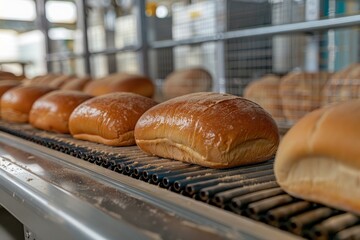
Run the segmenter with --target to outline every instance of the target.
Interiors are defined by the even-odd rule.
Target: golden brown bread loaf
[[[356,99],[360,98],[360,64],[353,64],[348,67],[334,74],[328,82],[324,88],[323,95],[323,106],[333,103],[338,102],[344,101],[352,99]]]
[[[31,85],[32,86],[48,86],[53,80],[62,76],[64,75],[49,73],[51,74],[49,74],[38,76],[32,79],[27,79],[29,80],[24,81],[24,85],[27,86]]]
[[[68,82],[69,82],[76,78],[75,76],[67,75],[63,75],[58,77],[57,77],[51,80],[47,85],[47,86],[55,88],[61,88],[61,86]]]
[[[39,98],[49,92],[55,90],[52,88],[41,86],[20,86],[11,89],[4,93],[1,99],[1,113],[2,119],[7,120],[5,121],[24,123],[28,122],[29,118],[29,113],[34,102]]]
[[[0,71],[0,80],[11,80],[12,77],[16,77],[16,75],[10,72],[4,71]]]
[[[212,78],[209,72],[204,69],[200,68],[191,68],[189,69],[177,70],[168,75],[165,80],[163,86],[163,94],[165,99],[169,99],[191,93],[211,91],[212,85]]]
[[[11,80],[16,81],[21,81],[27,78],[23,75],[13,75],[15,74],[10,75],[4,74],[6,75],[0,75],[0,80],[3,81],[7,81]]]
[[[150,154],[215,168],[224,168],[255,163],[267,160],[275,154],[279,141],[279,134],[276,124],[269,114],[257,104],[247,99],[227,94],[202,92],[185,95],[166,101],[148,110],[139,120],[135,129],[135,137],[137,145],[144,151]]]
[[[21,83],[20,81],[16,80],[2,80],[4,81],[0,81],[0,99],[1,97],[4,93],[12,88],[19,86]]]
[[[332,74],[324,72],[316,73],[294,72],[296,73],[291,73],[282,78],[280,85],[280,93],[284,115],[289,123],[293,123],[297,121],[307,113],[311,111],[320,107],[322,99],[323,91],[325,85]]]
[[[139,75],[124,73],[116,73],[106,77],[92,81],[84,88],[84,92],[85,92],[94,96],[98,96],[109,93],[116,92],[130,92],[138,94],[147,97],[152,97],[154,93],[155,89],[154,85],[149,77]]]
[[[60,88],[60,89],[65,90],[72,90],[83,91],[83,90],[87,84],[91,81],[91,78],[87,77],[82,77],[84,78],[75,78],[70,81],[67,82],[63,84]]]
[[[360,100],[353,100],[336,104],[316,110],[302,118],[285,136],[281,142],[275,160],[275,174],[278,182],[283,189],[289,193],[295,196],[329,205],[341,209],[353,211],[360,214],[360,184],[359,180],[360,172]]]
[[[0,81],[0,98],[1,98],[3,94],[12,88],[19,86],[21,83],[20,81],[16,80],[4,80]],[[1,103],[0,105],[0,110],[1,108]],[[1,114],[1,110],[0,112]]]
[[[62,133],[69,133],[69,118],[74,109],[79,105],[85,101],[91,98],[93,96],[77,91],[61,90],[57,90],[46,94],[35,101],[32,107],[30,112],[29,119],[30,124],[37,128],[49,131],[57,132]]]
[[[245,88],[244,93],[244,97],[257,103],[272,115],[272,116],[276,121],[280,122],[284,121],[284,115],[283,115],[281,99],[279,91],[280,81],[280,77],[273,75],[267,75],[257,80],[252,82]]]
[[[144,112],[156,104],[152,99],[131,93],[112,93],[96,97],[95,97],[85,102],[77,107],[70,116],[69,123],[70,132],[74,138],[100,143],[113,146],[122,146],[133,145],[135,144],[134,135],[134,128],[137,121]]]
[[[0,80],[19,80],[17,81],[25,79],[25,76],[23,75],[18,75],[18,76],[10,72],[4,71],[0,71]]]

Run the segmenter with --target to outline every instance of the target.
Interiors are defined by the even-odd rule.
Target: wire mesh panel
[[[228,1],[227,12],[227,30],[234,30],[253,27],[258,27],[271,24],[271,18],[272,14],[271,9],[271,4],[268,0],[252,1],[236,1],[232,0]]]
[[[155,84],[156,88],[155,99],[160,102],[164,100],[165,99],[162,90],[163,83],[165,78],[173,71],[174,67],[173,49],[171,48],[162,48],[164,49],[155,50],[151,50],[149,54],[149,59],[151,59],[150,63],[149,61],[150,74]]]
[[[188,5],[180,4],[175,4],[172,6],[173,22],[173,26],[172,30],[173,34],[173,39],[177,40],[197,36],[207,36],[222,32],[225,30],[226,20],[225,16],[226,1],[222,0],[216,0],[214,1],[200,1],[196,3]]]
[[[172,48],[168,48],[153,50],[150,55],[151,61],[151,77],[155,80],[160,96],[159,100],[165,100],[163,90],[164,81],[168,80],[169,75],[174,72],[189,71],[191,72],[182,76],[184,78],[176,85],[172,85],[179,88],[171,91],[174,93],[169,95],[176,96],[175,92],[178,90],[180,92],[192,92],[190,87],[194,87],[193,92],[197,89],[203,89],[203,91],[210,90],[208,81],[203,81],[203,74],[197,74],[198,70],[206,71],[206,80],[208,76],[211,78],[212,86],[218,79],[217,65],[218,61],[217,56],[217,43],[213,42],[206,43],[195,45],[189,45],[179,46]],[[188,91],[184,91],[185,87]],[[204,84],[204,86],[200,85]]]
[[[155,50],[151,50],[150,53],[149,58],[152,60],[149,62],[150,66],[151,75],[154,79],[158,79],[162,80],[165,79],[167,75],[168,75],[173,71],[174,67],[174,55],[173,48],[163,48],[161,49]]]
[[[226,45],[226,91],[236,95],[243,95],[263,105],[280,121],[292,124],[297,121],[307,113],[329,103],[358,97],[359,71],[358,65],[352,64],[360,61],[359,56],[358,43],[353,43],[354,39],[359,39],[358,28],[333,30],[333,35],[326,31],[313,34],[294,34],[259,38],[237,39],[228,41]],[[332,49],[332,40],[333,36],[336,49]],[[328,56],[334,53],[333,60]],[[316,46],[312,46],[315,38]],[[280,107],[283,113],[278,113]],[[335,73],[331,70],[335,69]]]
[[[216,45],[213,41],[208,43],[204,43],[199,45],[183,46],[178,46],[173,48],[174,54],[174,70],[183,69],[193,67],[203,67],[209,71],[212,75],[212,76],[216,77],[217,75],[215,64],[216,64]]]
[[[135,52],[124,52],[122,53],[118,53],[116,57],[117,61],[117,71],[119,72],[138,73],[140,72],[139,66],[138,61],[139,63],[138,54]]]
[[[234,39],[226,42],[226,65],[226,92],[237,95],[242,95],[245,86],[252,80],[258,78],[267,73],[273,72],[272,67],[273,60],[272,53],[272,39],[267,37],[266,38]]]
[[[319,31],[304,32],[298,31],[292,34],[271,34],[254,37],[223,39],[223,33],[265,26],[276,26],[356,14],[360,13],[360,0],[258,0],[254,1],[244,0],[187,1],[177,0],[172,1],[148,0],[146,4],[146,31],[148,39],[140,39],[139,30],[140,19],[138,1],[88,1],[88,16],[89,22],[88,35],[90,52],[94,53],[91,57],[91,68],[93,77],[101,77],[116,71],[138,73],[142,71],[144,55],[141,51],[148,51],[147,65],[150,75],[157,87],[157,95],[161,101],[164,97],[162,91],[164,83],[169,75],[175,71],[190,69],[200,69],[206,71],[212,78],[212,91],[224,92],[256,99],[263,104],[261,99],[277,99],[274,116],[284,122],[295,122],[307,112],[329,103],[357,97],[358,74],[356,68],[351,64],[360,62],[359,36],[359,27],[330,28]],[[66,70],[73,71],[74,63],[63,61],[54,64],[54,70],[59,72]],[[152,43],[163,43],[170,42],[171,48],[168,44],[151,50]],[[203,81],[195,78],[191,73],[188,77],[198,85]],[[287,111],[281,113],[277,110],[282,107],[285,100]],[[98,54],[112,48],[121,50],[110,53]],[[77,66],[81,64],[80,59],[76,61]],[[83,70],[78,66],[75,72]]]
[[[115,46],[118,48],[123,48],[123,47],[136,45],[138,44],[137,31],[137,26],[136,15],[134,14],[129,14],[121,16],[120,16],[116,18],[115,25]]]
[[[316,32],[300,32],[292,34],[272,35],[260,37],[253,37],[234,39],[223,41],[212,41],[198,44],[180,45],[172,48],[172,54],[160,56],[163,50],[158,49],[154,51],[162,62],[167,62],[171,57],[173,65],[154,64],[156,70],[152,71],[152,76],[162,82],[166,75],[158,72],[169,72],[182,69],[201,67],[209,71],[214,79],[215,91],[222,91],[241,96],[252,97],[266,106],[266,101],[275,101],[272,107],[267,107],[279,122],[294,123],[306,113],[324,105],[324,90],[332,81],[332,74],[354,63],[359,61],[359,38],[357,26],[352,28],[332,29]],[[199,1],[194,4],[175,3],[172,8],[172,32],[174,41],[212,35],[225,31],[238,30],[257,26],[289,24],[357,13],[359,11],[360,1],[307,1],[303,0],[275,1],[242,1]],[[212,11],[212,7],[221,4],[225,7]],[[218,26],[211,28],[211,19],[216,21]],[[219,55],[219,45],[223,42],[223,53]],[[330,94],[346,94],[341,91],[333,90]],[[200,26],[207,30],[200,31],[195,26]],[[170,48],[165,51],[170,53]],[[206,16],[206,20],[201,17]],[[223,16],[226,16],[225,22]]]

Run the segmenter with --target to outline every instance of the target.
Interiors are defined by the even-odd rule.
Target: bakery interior
[[[0,0],[0,239],[292,239],[360,239],[360,32],[360,0],[68,0]]]

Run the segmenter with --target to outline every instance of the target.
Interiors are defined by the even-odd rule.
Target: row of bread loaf
[[[171,99],[159,104],[150,98],[133,93],[119,92],[95,96],[80,91],[58,90],[43,86],[21,86],[12,88],[2,95],[0,107],[1,118],[6,121],[21,123],[29,123],[40,129],[62,133],[70,133],[75,138],[113,146],[125,146],[137,144],[144,151],[159,156],[166,157],[210,167],[223,168],[267,160],[273,156],[279,141],[279,137],[276,125],[271,116],[258,105],[246,99],[232,95],[207,92],[194,93]]]
[[[52,74],[48,74],[36,77],[35,78],[23,81],[23,85],[28,86],[44,86],[56,89],[71,90],[75,90],[82,91],[91,95],[96,96],[112,92],[121,91],[133,92],[142,95],[151,97],[154,92],[154,87],[151,80],[147,77],[140,75],[135,74],[119,73],[115,73],[102,78],[97,79],[92,81],[89,77],[84,77],[80,78],[72,75]]]
[[[260,79],[255,81],[248,85],[244,92],[244,97],[248,98],[258,103],[262,106],[279,122],[286,121],[293,123],[297,121],[307,113],[320,107],[333,103],[352,99],[356,99],[360,97],[360,64],[354,64],[334,74],[324,72],[314,73],[297,72],[291,73],[281,78],[274,75],[268,75]]]
[[[252,164],[268,160],[276,153],[274,169],[277,180],[281,187],[291,195],[318,202],[342,209],[360,213],[360,188],[359,184],[360,158],[360,100],[352,100],[324,107],[308,114],[292,127],[279,144],[279,135],[275,122],[268,113],[252,101],[232,95],[207,92],[195,93],[182,96],[158,104],[151,99],[137,94],[120,92],[107,94],[95,97],[81,92],[62,90],[52,91],[40,86],[23,86],[6,91],[1,99],[1,115],[4,120],[17,121],[12,112],[16,101],[27,102],[35,101],[26,117],[34,127],[50,131],[69,133],[75,138],[113,146],[125,146],[137,144],[142,150],[150,154],[214,168],[225,168],[248,164]],[[36,98],[34,92],[41,92],[43,96]],[[17,118],[25,122],[25,116],[21,115]]]
[[[0,81],[3,80],[21,80],[25,79],[25,76],[23,75],[15,75],[14,73],[6,71],[0,71]]]
[[[5,72],[0,72],[0,80],[23,80],[21,84],[28,85],[37,85],[46,86],[58,89],[83,91],[92,95],[97,96],[107,93],[121,91],[137,93],[144,96],[151,97],[155,94],[155,88],[153,82],[148,77],[136,74],[122,73],[116,73],[91,81],[90,77],[82,77],[80,78],[73,75],[55,74],[54,73],[38,76],[32,79],[25,79],[22,77],[17,77],[11,73]],[[184,70],[175,71],[168,75],[165,80],[162,89],[163,97],[161,98],[166,100],[175,97],[195,92],[210,91],[212,86],[212,77],[205,69],[199,68],[189,68]]]
[[[271,116],[258,105],[253,102],[243,98],[226,94],[210,93],[198,93],[181,96],[158,104],[146,97],[129,93],[112,93],[95,97],[91,94],[48,90],[39,90],[41,97],[36,98],[28,113],[27,119],[36,127],[45,130],[61,132],[69,132],[76,138],[114,146],[119,146],[136,144],[144,151],[150,154],[215,168],[223,168],[265,161],[276,153],[274,170],[278,182],[289,194],[306,199],[330,205],[338,208],[360,213],[359,171],[360,167],[360,100],[353,100],[327,106],[306,115],[285,135],[278,149],[279,137],[276,125]],[[25,102],[30,103],[34,88],[45,88],[38,86],[22,86],[6,91],[1,99],[1,115],[4,120],[14,121],[12,112],[7,109],[17,99],[21,104]],[[308,100],[319,103],[319,99],[315,97]],[[301,89],[307,89],[304,83],[299,90],[301,96]],[[308,106],[304,104],[305,111],[311,111]]]

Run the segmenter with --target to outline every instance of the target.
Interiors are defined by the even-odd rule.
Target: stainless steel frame
[[[304,22],[286,24],[262,27],[253,28],[249,29],[239,30],[220,33],[214,36],[204,37],[199,37],[190,39],[178,40],[179,41],[169,40],[161,41],[150,43],[151,48],[163,48],[172,47],[180,45],[185,45],[202,43],[212,41],[219,41],[232,39],[239,38],[243,38],[261,36],[271,36],[280,34],[284,34],[300,32],[310,32],[329,29],[330,28],[339,28],[353,26],[360,24],[360,15],[355,15],[353,16],[340,17],[336,18],[319,20]]]
[[[91,75],[90,58],[89,50],[88,35],[88,30],[87,32],[88,27],[86,13],[86,0],[76,0],[77,7],[78,13],[78,23],[82,33],[82,38],[84,66],[85,72],[90,75]]]
[[[4,133],[0,133],[0,203],[27,227],[33,231],[39,239],[188,239],[192,238],[219,239],[297,239],[294,236],[263,224],[216,208],[157,187],[108,170],[98,166],[46,148]]]
[[[116,48],[106,49],[103,51],[92,52],[86,47],[83,54],[63,53],[51,53],[51,50],[47,48],[47,61],[62,61],[73,58],[82,58],[89,59],[90,56],[97,54],[102,54],[109,55],[120,52],[129,51],[138,52],[140,55],[140,62],[142,73],[149,73],[149,65],[147,60],[148,56],[148,50],[155,49],[159,49],[173,47],[181,45],[188,45],[216,41],[221,43],[226,40],[262,36],[274,36],[280,34],[287,34],[292,33],[307,32],[311,33],[330,29],[348,27],[359,25],[360,21],[360,15],[347,16],[318,20],[300,22],[278,25],[273,25],[233,31],[228,31],[210,36],[198,37],[180,40],[175,40],[149,41],[146,34],[147,20],[145,14],[145,1],[137,0],[134,4],[137,9],[138,25],[139,46],[134,46],[117,49]],[[83,28],[86,27],[86,17],[81,11],[79,18],[82,18],[81,22],[84,23],[79,26]],[[86,0],[77,0],[78,8],[82,8],[86,5]],[[39,0],[38,4],[44,4],[47,0]],[[84,67],[89,75],[90,69],[86,66]],[[42,23],[41,27],[46,28],[49,26]],[[47,29],[43,29],[44,34],[47,34]],[[87,65],[88,61],[85,61],[84,65]],[[224,71],[223,69],[220,73]]]

